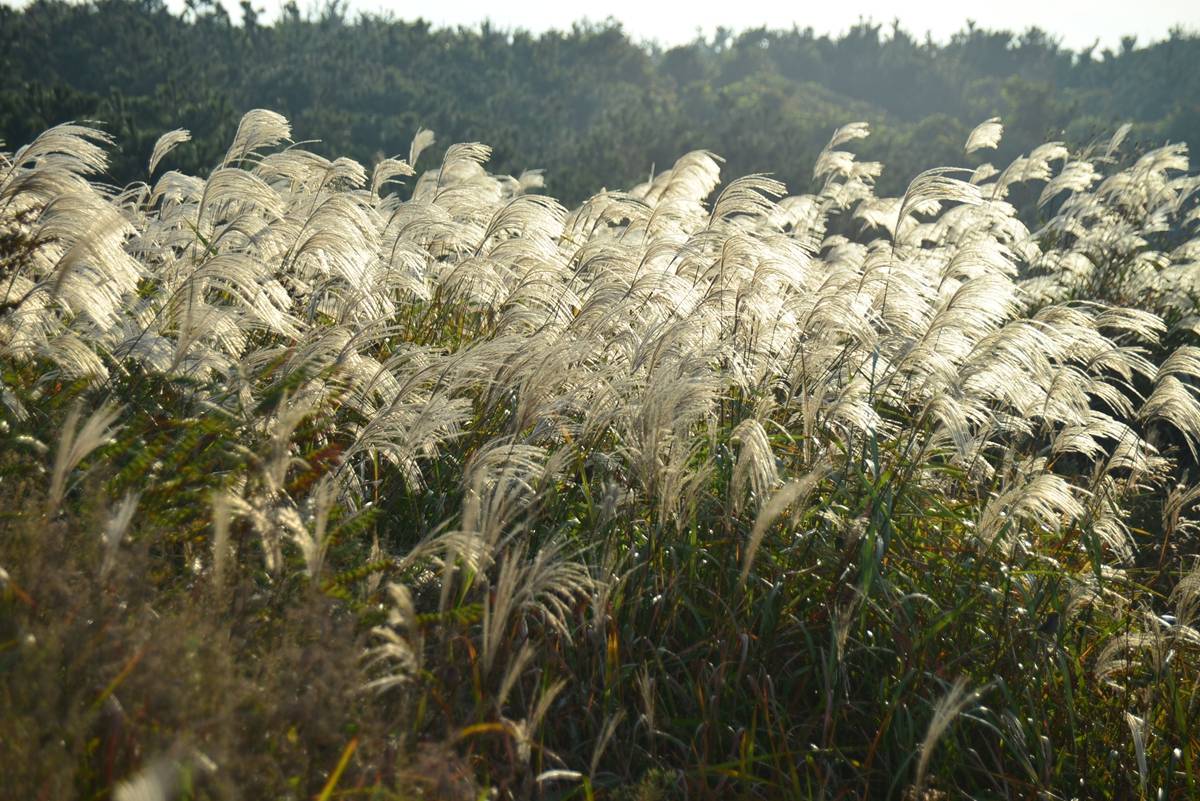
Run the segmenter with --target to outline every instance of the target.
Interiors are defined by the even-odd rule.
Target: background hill
[[[728,32],[668,50],[632,41],[615,22],[537,35],[490,28],[438,30],[427,23],[350,15],[336,2],[314,17],[289,4],[279,20],[266,26],[246,2],[239,20],[218,6],[200,1],[179,17],[158,0],[99,0],[77,4],[54,0],[0,10],[0,139],[16,148],[52,124],[71,119],[101,119],[124,149],[115,155],[110,178],[120,183],[141,178],[155,137],[173,127],[188,127],[196,139],[175,153],[177,167],[198,173],[219,160],[245,108],[274,108],[293,121],[296,138],[321,140],[314,148],[324,154],[350,155],[368,165],[404,151],[417,127],[433,128],[441,145],[476,139],[494,146],[493,171],[546,168],[549,192],[571,203],[604,186],[629,186],[693,148],[707,148],[728,158],[725,176],[770,170],[796,192],[812,189],[811,164],[837,125],[869,119],[874,133],[860,155],[886,163],[880,194],[898,194],[910,176],[930,166],[962,163],[961,147],[970,128],[987,117],[1002,116],[1007,134],[997,164],[1052,138],[1081,146],[1133,121],[1132,141],[1145,147],[1178,140],[1200,145],[1200,70],[1200,37],[1180,31],[1144,48],[1127,38],[1119,52],[1063,49],[1050,34],[1034,29],[1021,33],[966,28],[944,43],[917,40],[901,27],[860,24],[839,39],[815,35],[799,17],[793,30]]]

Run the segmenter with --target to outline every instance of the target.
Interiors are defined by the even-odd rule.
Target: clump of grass
[[[881,165],[861,162],[844,146],[870,133],[861,122],[836,131],[816,167],[814,192],[795,196],[762,175],[721,184],[717,157],[698,151],[629,192],[605,192],[568,211],[524,181],[487,174],[485,145],[452,145],[441,165],[414,176],[429,132],[373,170],[288,147],[288,121],[261,109],[246,115],[225,158],[206,180],[161,170],[185,133],[171,131],[155,149],[147,182],[118,190],[95,181],[108,139],[79,125],[58,127],[0,162],[0,370],[5,447],[0,456],[3,680],[1,755],[25,796],[338,797],[894,797],[1061,794],[1094,787],[1113,797],[1195,797],[1197,646],[1192,470],[1200,429],[1194,311],[1196,182],[1175,146],[1121,162],[1117,140],[1100,155],[1047,144],[1002,169],[934,170],[916,177],[902,198],[875,196]],[[1003,126],[990,119],[967,141],[969,154],[996,145]],[[388,193],[389,182],[413,177],[409,200]]]

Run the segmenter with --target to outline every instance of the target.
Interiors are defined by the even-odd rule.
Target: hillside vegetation
[[[863,22],[839,37],[816,35],[797,6],[797,29],[728,32],[669,49],[632,42],[615,21],[538,35],[483,26],[476,29],[434,29],[426,22],[351,15],[336,1],[307,16],[293,2],[269,25],[246,1],[235,21],[215,2],[195,0],[177,17],[159,0],[36,0],[16,9],[0,5],[0,139],[16,148],[51,126],[69,120],[101,120],[120,147],[110,155],[110,181],[121,185],[139,179],[158,134],[177,127],[189,128],[194,139],[176,153],[177,164],[191,174],[204,175],[224,154],[244,110],[270,107],[292,120],[297,138],[328,159],[347,155],[370,168],[383,158],[402,155],[419,126],[436,130],[443,142],[484,141],[493,147],[493,170],[514,175],[530,167],[546,168],[551,195],[575,205],[599,189],[632,186],[691,150],[707,149],[729,158],[727,176],[769,172],[797,191],[817,191],[809,170],[833,129],[851,120],[870,119],[874,134],[863,146],[863,157],[885,163],[880,190],[898,196],[919,171],[959,162],[961,144],[977,121],[1000,115],[1007,127],[998,158],[1006,162],[1048,140],[1082,148],[1105,139],[1124,122],[1134,123],[1129,142],[1145,149],[1179,141],[1200,148],[1200,36],[1179,30],[1166,40],[1071,52],[1042,30],[1014,32],[968,26],[945,42],[925,41],[922,32]]]

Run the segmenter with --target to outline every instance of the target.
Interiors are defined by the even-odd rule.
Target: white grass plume
[[[435,144],[435,137],[433,131],[427,129],[421,128],[415,134],[411,142],[407,163],[415,166],[422,152]]]
[[[115,562],[117,550],[129,529],[135,515],[140,497],[138,493],[129,493],[121,501],[106,522],[102,538],[103,546],[103,555],[100,573],[102,578],[110,572]]]
[[[951,686],[934,707],[928,728],[919,749],[920,754],[917,765],[914,783],[916,790],[912,797],[920,798],[925,785],[928,765],[937,744],[957,716],[976,702],[982,691],[969,691],[967,681],[963,678],[958,678]]]
[[[65,496],[69,475],[89,454],[110,441],[116,430],[113,425],[121,415],[121,408],[109,405],[102,405],[92,412],[80,427],[82,409],[78,405],[72,408],[63,424],[52,471],[47,497],[47,513],[50,517],[56,514]]]
[[[798,511],[802,510],[808,499],[828,473],[829,465],[822,463],[801,478],[787,482],[766,501],[756,518],[746,546],[739,583],[745,583],[758,550],[767,532],[789,507],[793,507]]]
[[[177,129],[164,134],[157,139],[148,163],[148,174],[153,175],[157,167],[164,157],[177,146],[191,140],[191,133],[184,129]]]
[[[290,124],[281,114],[263,109],[256,109],[248,112],[241,118],[232,143],[222,162],[222,167],[246,158],[258,150],[273,146],[290,138],[291,134]]]
[[[975,127],[969,135],[964,147],[964,153],[970,154],[982,149],[994,149],[998,147],[1003,133],[1003,126],[999,117],[993,117]]]

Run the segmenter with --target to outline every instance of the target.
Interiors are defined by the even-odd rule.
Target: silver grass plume
[[[914,799],[922,797],[929,762],[935,747],[956,717],[976,702],[983,690],[969,691],[966,679],[959,678],[951,686],[934,707],[927,731],[918,750],[920,754],[916,770]]]
[[[1104,157],[1111,158],[1121,146],[1132,130],[1132,123],[1124,123],[1116,130],[1106,146]]]
[[[730,443],[739,446],[731,484],[732,503],[735,514],[741,512],[748,494],[758,507],[765,503],[778,481],[778,474],[774,452],[766,431],[758,420],[750,418],[737,425],[730,436]]]
[[[136,512],[139,499],[139,493],[129,493],[122,500],[106,522],[103,534],[103,556],[100,572],[102,579],[110,572],[115,562],[117,551],[129,528]]]
[[[829,463],[822,463],[800,478],[787,482],[764,503],[755,520],[745,551],[739,583],[744,583],[748,577],[754,559],[767,531],[783,514],[791,506],[798,512],[802,511],[808,499],[828,473],[830,468]],[[794,514],[793,518],[798,518],[799,514]]]
[[[994,149],[998,147],[1003,133],[1003,126],[999,117],[993,117],[975,127],[969,135],[964,147],[965,154],[970,154],[982,149]]]
[[[122,411],[116,406],[101,405],[79,426],[82,409],[77,404],[69,413],[63,424],[54,462],[47,498],[47,513],[50,517],[56,514],[66,493],[69,474],[93,451],[110,441],[116,430],[114,426]]]
[[[410,146],[409,155],[407,161],[408,165],[416,165],[419,158],[422,152],[429,147],[434,145],[436,140],[433,131],[422,128],[417,131],[412,140]]]
[[[163,158],[172,150],[179,145],[191,140],[191,133],[184,129],[177,129],[161,135],[154,145],[148,165],[148,174],[152,175]]]
[[[221,163],[223,167],[246,158],[258,150],[276,145],[290,138],[291,134],[290,124],[281,114],[263,109],[255,109],[246,113],[241,119],[230,147]]]

